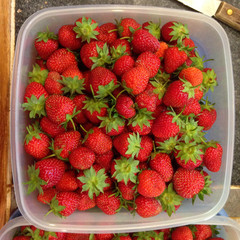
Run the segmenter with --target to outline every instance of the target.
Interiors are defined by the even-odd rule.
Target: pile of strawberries
[[[65,218],[76,211],[83,211],[96,206],[108,215],[115,214],[124,208],[145,218],[157,215],[162,211],[166,211],[169,216],[180,207],[184,199],[192,199],[193,203],[197,195],[203,201],[205,195],[211,195],[211,177],[207,172],[218,172],[221,166],[222,148],[218,142],[207,140],[204,136],[214,123],[217,116],[216,110],[205,95],[217,85],[216,75],[213,69],[203,67],[205,60],[199,56],[194,42],[191,38],[187,26],[179,22],[171,21],[161,27],[159,23],[147,22],[141,24],[130,18],[123,18],[115,23],[107,23],[100,25],[90,18],[82,16],[71,25],[61,26],[56,35],[48,30],[37,35],[35,42],[37,56],[33,71],[29,73],[29,83],[26,88],[22,106],[33,122],[26,128],[27,132],[24,144],[25,151],[33,157],[33,164],[28,167],[28,193],[38,190],[38,201],[50,206],[50,212]]]
[[[150,231],[144,232],[140,232],[115,234],[111,233],[99,234],[79,234],[75,233],[55,232],[50,232],[38,229],[31,225],[29,226],[22,226],[16,234],[12,240],[65,240],[138,240],[147,239],[170,240],[225,240],[220,237],[216,237],[219,233],[219,228],[213,225],[191,225],[179,227]]]

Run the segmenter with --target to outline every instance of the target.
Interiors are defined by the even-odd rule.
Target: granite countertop
[[[189,10],[193,10],[183,5],[175,0],[115,0],[68,0],[70,1],[62,0],[45,0],[16,0],[15,5],[15,27],[16,37],[19,30],[24,21],[33,13],[44,8],[51,7],[59,6],[76,5],[99,4],[120,4],[143,5],[164,7],[180,9]],[[239,79],[240,73],[240,32],[234,30],[223,23],[220,23],[226,32],[230,42],[231,51],[232,57],[234,78],[235,92],[235,112],[236,116],[235,133],[234,159],[232,179],[232,185],[240,185],[240,124],[239,126],[240,118],[240,83]],[[227,3],[229,3],[238,8],[240,8],[240,0],[226,0]]]

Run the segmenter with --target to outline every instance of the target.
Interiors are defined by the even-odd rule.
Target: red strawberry
[[[142,148],[140,150],[138,156],[134,157],[139,161],[142,162],[147,161],[148,157],[149,158],[153,148],[153,142],[151,138],[152,137],[146,136],[142,136],[141,139],[140,147]]]
[[[109,22],[109,23],[102,24],[99,28],[99,34],[97,35],[97,39],[100,41],[105,42],[109,45],[111,45],[117,38],[117,26],[114,24]]]
[[[121,78],[122,83],[126,88],[130,90],[130,91],[133,95],[137,95],[144,91],[147,86],[149,79],[149,74],[147,70],[143,67],[140,66],[136,67],[135,67],[126,72],[122,75],[122,80]]]
[[[111,170],[110,169],[112,160],[114,155],[112,150],[109,151],[104,154],[98,155],[96,155],[95,162],[105,169],[107,171]]]
[[[120,57],[115,61],[113,68],[113,70],[112,70],[117,76],[121,76],[126,72],[130,70],[130,69],[134,67],[135,62],[133,58],[131,56],[127,55],[124,55]]]
[[[127,95],[125,94],[123,94],[118,97],[116,102],[116,106],[115,106],[117,111],[119,115],[121,115],[126,118],[131,118],[136,115],[136,110],[134,108],[134,103],[132,99]]]
[[[124,18],[119,21],[121,22],[117,22],[118,33],[120,37],[129,37],[132,35],[132,31],[131,33],[130,28],[134,29],[135,30],[141,27],[141,26],[135,19],[131,18]]]
[[[136,206],[136,211],[141,217],[146,218],[155,216],[159,214],[162,210],[161,204],[154,198],[150,198],[140,195],[136,198],[135,202]]]
[[[80,38],[76,38],[76,34],[73,29],[74,27],[74,25],[64,25],[59,29],[58,34],[59,42],[62,46],[71,50],[76,50],[81,48],[82,42]]]
[[[168,50],[168,46],[169,47],[167,43],[163,41],[159,41],[161,42],[158,44],[160,44],[159,48],[155,54],[160,58],[164,58],[165,56],[165,52],[167,48]]]
[[[112,240],[114,238],[114,234],[112,233],[106,233],[102,234],[95,234],[95,239],[98,240]]]
[[[90,236],[90,234],[73,233],[67,233],[66,236],[67,237],[63,240],[89,240]],[[92,239],[94,240],[94,238]]]
[[[195,170],[190,170],[182,168],[179,168],[174,174],[173,178],[173,182],[174,188],[179,195],[185,198],[192,198],[201,191],[204,187],[204,178],[202,174],[199,171]]]
[[[145,22],[142,24],[142,28],[145,30],[149,31],[152,35],[158,39],[160,39],[160,20],[159,23],[155,23],[151,21],[147,21],[149,22]]]
[[[164,57],[164,68],[167,73],[173,73],[179,67],[187,60],[187,54],[183,51],[178,49],[178,47],[168,47],[170,48],[166,49]]]
[[[49,96],[46,90],[42,85],[42,84],[35,82],[30,82],[32,83],[28,84],[25,90],[24,97],[24,102],[22,105],[22,106],[24,109],[24,111],[29,111],[29,117],[34,119],[37,114],[40,117],[45,115],[45,108],[44,110],[46,98]]]
[[[55,196],[57,197],[53,199],[50,205],[50,209],[51,208],[50,212],[53,212],[56,216],[60,216],[60,217],[64,216],[65,217],[70,216],[74,212],[76,211],[79,204],[80,199],[79,194],[78,194],[74,192],[68,192],[62,191],[64,192],[60,192]]]
[[[81,135],[78,131],[69,131],[61,134],[57,135],[54,139],[53,149],[55,153],[58,158],[64,159],[68,158],[70,153],[76,148],[80,145]]]
[[[39,193],[37,197],[37,200],[43,203],[44,204],[49,204],[53,198],[58,192],[59,191],[55,188],[50,188],[43,190],[43,193],[41,194]]]
[[[56,185],[63,175],[65,171],[65,166],[64,162],[56,158],[47,158],[49,159],[44,159],[37,162],[36,162],[35,166],[30,166],[28,167],[28,171],[29,181],[25,184],[28,184],[28,193],[30,193],[36,189],[36,187],[39,191],[39,193],[44,193],[41,191],[46,189],[51,188]]]
[[[12,239],[15,240],[29,240],[32,238],[29,236],[16,236]]]
[[[51,54],[47,61],[47,67],[49,70],[50,71],[55,71],[59,73],[60,74],[71,65],[77,65],[77,62],[73,53],[64,48],[57,50]]]
[[[157,171],[161,176],[164,181],[167,182],[171,181],[171,180],[173,176],[173,167],[171,161],[171,160],[168,154],[164,153],[156,153],[155,155],[154,153],[149,163],[151,169]]]
[[[94,94],[98,96],[105,97],[114,90],[114,88],[117,84],[117,78],[113,72],[106,68],[102,67],[95,67],[91,72],[89,82],[92,87]]]
[[[146,68],[149,72],[149,77],[152,78],[158,73],[158,69],[159,69],[161,63],[159,58],[154,53],[147,51],[142,53],[138,56],[138,57],[136,61],[135,66],[142,66]]]
[[[43,60],[47,60],[52,53],[56,50],[58,49],[58,44],[57,37],[53,32],[49,32],[49,30],[46,31],[48,32],[39,32],[37,37],[34,43],[36,50],[38,54]]]
[[[77,169],[81,169],[82,170],[87,169],[91,167],[95,161],[95,156],[94,152],[90,149],[85,147],[80,146],[72,151],[69,156],[69,161],[72,166]]]
[[[47,69],[46,63],[47,62],[39,57],[41,56],[37,56],[35,62],[36,64],[40,66],[41,69]]]
[[[194,114],[196,117],[201,111],[201,106],[197,99],[196,98],[193,98],[189,99],[189,100],[185,106],[186,107],[182,107],[174,108],[175,111],[178,115],[181,112],[182,115],[187,115],[187,116],[191,114]]]
[[[207,239],[209,240],[225,240],[223,238],[219,237],[216,237],[212,238]]]
[[[86,95],[80,94],[78,95],[76,95],[73,99],[73,103],[75,104],[77,113],[79,111],[80,111],[75,117],[74,119],[77,123],[82,124],[87,122],[87,119],[83,112],[83,108],[85,104],[84,105],[84,101],[86,101]]]
[[[120,208],[121,202],[120,204],[120,199],[114,195],[112,191],[105,191],[104,193],[100,193],[98,197],[97,195],[96,202],[96,204],[104,213],[108,215],[112,215],[116,214],[119,208]]]
[[[76,179],[75,172],[72,170],[65,172],[62,177],[56,185],[56,189],[59,191],[67,192],[74,191],[78,188],[77,177]]]
[[[91,72],[89,69],[88,71],[84,71],[83,73],[84,83],[84,87],[87,93],[91,93],[90,82],[89,83]]]
[[[130,181],[126,184],[123,182],[119,182],[118,185],[119,190],[121,193],[123,199],[128,200],[133,200],[135,195],[135,191],[136,191],[134,187],[136,186],[136,184]]]
[[[159,196],[163,192],[166,187],[165,183],[159,173],[153,170],[144,170],[138,175],[138,179],[139,183],[137,187],[137,191],[143,196],[148,197],[155,197]]]
[[[190,67],[182,69],[180,73],[179,74],[179,78],[183,79],[190,82],[193,85],[191,86],[196,86],[201,84],[203,80],[203,75],[202,71],[195,67]]]
[[[83,74],[82,73],[79,69],[77,65],[73,64],[74,65],[71,65],[64,70],[62,74],[62,76],[67,77],[65,78],[71,77],[69,78],[73,78],[77,76],[78,78],[78,80],[83,78]]]
[[[212,231],[210,226],[208,225],[194,225],[194,226],[196,229],[196,231],[194,231],[194,236],[195,234],[194,240],[205,240],[210,238],[208,237],[212,237]]]
[[[165,140],[175,136],[178,134],[180,130],[179,127],[176,122],[173,122],[173,116],[169,114],[171,112],[167,111],[163,111],[165,112],[160,113],[158,117],[158,118],[155,119],[152,128],[152,132],[154,136],[160,138],[165,139]]]
[[[98,23],[93,19],[86,17],[83,16],[75,21],[75,27],[72,29],[76,32],[77,36],[76,37],[81,39],[83,43],[85,41],[87,41],[89,43],[91,39],[98,39],[95,37],[99,34],[99,30]]]
[[[122,39],[120,38],[116,40],[110,45],[112,50],[113,47],[115,50],[119,49],[121,53],[122,49],[125,49],[124,53],[128,55],[131,55],[131,47],[129,42],[125,39]],[[119,55],[117,50],[117,55],[115,52],[114,56],[112,52],[112,56],[115,60]]]
[[[57,72],[51,71],[53,72],[49,72],[45,82],[44,86],[46,90],[50,95],[55,94],[57,94],[62,95],[63,93],[62,87],[63,88],[64,86],[58,81],[61,80],[61,77],[59,73]]]
[[[75,106],[73,102],[70,98],[64,96],[58,95],[52,95],[48,97],[45,104],[46,112],[49,119],[53,122],[57,124],[60,124],[66,121],[67,119],[67,115],[72,115],[74,111]]]
[[[210,171],[213,172],[218,172],[220,170],[222,162],[222,158],[223,150],[220,144],[218,143],[216,143],[216,147],[210,146],[206,149],[203,159],[204,166]]]
[[[94,194],[93,199],[92,199],[88,196],[88,192],[83,192],[79,191],[79,196],[80,196],[78,208],[76,208],[80,211],[84,211],[92,208],[96,206],[96,198]]]
[[[40,125],[43,131],[49,135],[53,138],[59,134],[64,133],[66,131],[63,126],[52,122],[48,117],[42,117],[40,121]]]
[[[35,125],[30,125],[27,127],[27,131],[28,133],[25,138],[24,144],[24,148],[26,152],[32,156],[37,159],[40,159],[48,156],[50,152],[50,148],[49,150],[50,144],[50,140],[48,136],[40,131],[37,124],[33,124]]]
[[[57,237],[55,237],[51,235],[48,236],[48,240],[65,240],[67,233],[61,232],[55,232],[56,236]]]
[[[178,227],[173,230],[171,236],[172,240],[193,240],[193,235],[189,227],[185,226],[181,226],[183,227]]]
[[[84,145],[92,150],[96,154],[104,154],[111,150],[112,148],[112,142],[111,137],[101,131],[98,127],[94,127],[93,129],[89,131],[86,141],[85,140]]]

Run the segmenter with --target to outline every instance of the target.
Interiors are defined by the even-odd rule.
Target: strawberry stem
[[[80,124],[81,129],[86,133],[89,132]]]

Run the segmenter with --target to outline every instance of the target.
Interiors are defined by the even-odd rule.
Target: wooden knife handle
[[[215,15],[215,18],[225,23],[235,29],[239,31],[240,31],[240,9],[237,8],[233,6],[232,5],[225,2],[221,2],[221,3]]]

